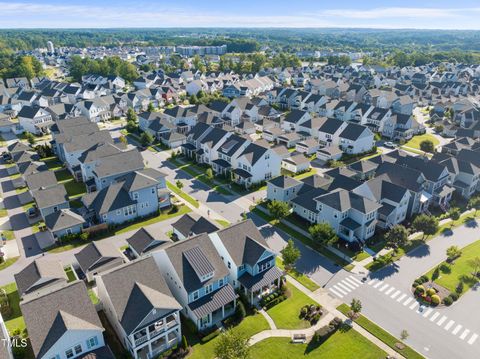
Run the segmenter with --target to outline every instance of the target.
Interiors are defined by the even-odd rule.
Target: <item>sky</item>
[[[173,27],[307,27],[409,28],[426,29],[471,29],[480,30],[480,0],[404,0],[400,1],[396,0],[339,0],[335,1],[315,0],[188,0],[96,0],[69,1],[51,0],[0,0],[0,28],[68,28]]]

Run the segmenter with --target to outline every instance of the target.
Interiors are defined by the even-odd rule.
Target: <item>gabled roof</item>
[[[352,208],[364,214],[369,213],[380,208],[379,204],[364,197],[349,191],[342,189],[338,189],[328,193],[315,198],[316,201],[324,204],[341,212],[347,211]]]
[[[113,183],[99,191],[87,194],[82,197],[83,202],[87,208],[92,209],[99,215],[105,214],[109,212],[124,208],[124,207],[136,204],[138,202],[131,199],[128,192],[123,187],[124,182],[119,182],[117,183]]]
[[[244,264],[248,264],[253,267],[258,261],[265,251],[271,251],[265,239],[251,219],[247,220],[230,226],[215,233],[220,239],[232,258],[232,259],[237,266]]]
[[[257,162],[268,150],[269,149],[254,143],[250,143],[243,151],[238,157],[240,158],[240,157],[244,156],[247,161],[253,166],[257,163]]]
[[[34,190],[42,187],[47,188],[57,185],[57,180],[55,175],[53,171],[47,171],[43,171],[29,174],[25,176],[25,181],[29,189],[30,190]]]
[[[108,156],[100,158],[98,165],[95,168],[94,172],[99,178],[125,173],[132,171],[143,169],[144,166],[142,154],[136,149],[132,150],[118,153]]]
[[[173,243],[163,232],[156,231],[153,235],[150,231],[145,228],[142,228],[137,231],[130,237],[127,239],[127,243],[134,249],[137,254],[141,255],[155,249],[160,249]]]
[[[50,230],[54,232],[74,227],[75,226],[82,225],[86,222],[84,218],[70,209],[61,209],[50,214],[45,217],[45,224]]]
[[[186,213],[178,220],[171,226],[178,231],[186,237],[193,235],[197,235],[203,233],[211,233],[217,231],[219,228],[207,219],[202,216],[197,215],[190,213]]]
[[[46,208],[62,204],[68,201],[68,197],[67,193],[63,184],[58,184],[48,188],[40,188],[36,190],[32,191],[32,195],[36,203],[39,208]]]
[[[60,262],[52,260],[47,260],[43,258],[34,261],[28,265],[18,273],[14,275],[17,286],[18,292],[21,296],[43,288],[58,284],[67,282],[67,276]]]
[[[297,180],[292,177],[283,175],[280,175],[268,181],[268,183],[280,188],[288,188],[296,186],[301,184],[301,182]]]
[[[95,242],[91,242],[75,255],[75,257],[80,267],[85,274],[92,271],[99,271],[101,266],[109,264],[113,261],[117,261],[120,265],[123,261],[122,257],[120,253],[115,247],[110,244],[100,241]]]
[[[87,289],[85,285],[82,281],[76,281],[54,289],[45,295],[37,296],[33,294],[25,299],[20,305],[22,313],[24,318],[35,357],[41,358],[48,352],[63,335],[70,331],[89,330],[95,330],[102,331],[104,330],[96,311],[88,295]]]
[[[182,309],[181,305],[177,302],[173,296],[157,266],[152,256],[125,264],[106,273],[101,276],[101,280],[105,286],[107,294],[111,300],[114,312],[120,323],[128,335],[131,334],[153,309],[157,311],[156,315],[165,316],[172,312],[177,311]]]

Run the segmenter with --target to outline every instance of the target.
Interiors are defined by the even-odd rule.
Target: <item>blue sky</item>
[[[314,0],[221,0],[172,0],[168,1],[158,0],[113,0],[99,1],[85,0],[81,1],[37,0],[0,0],[0,28],[74,28],[97,27],[101,28],[116,27],[344,27],[389,28],[450,29],[480,29],[480,0],[436,0],[402,0],[363,0],[340,0],[336,1]]]

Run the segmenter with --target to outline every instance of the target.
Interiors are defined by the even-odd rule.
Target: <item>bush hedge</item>
[[[324,326],[320,328],[316,331],[312,340],[313,340],[319,343],[323,343],[324,342],[339,329],[343,322],[340,318],[336,317],[335,318],[331,320],[329,324]]]
[[[206,335],[201,338],[201,342],[204,343],[208,342],[216,337],[221,333],[220,329],[216,328],[218,329],[213,330],[213,331]]]
[[[439,305],[441,301],[440,297],[436,294],[435,294],[431,296],[431,303],[434,305]]]

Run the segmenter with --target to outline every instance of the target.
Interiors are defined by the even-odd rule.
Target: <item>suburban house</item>
[[[183,308],[173,296],[152,256],[122,265],[107,272],[97,278],[98,294],[103,304],[104,311],[118,336],[122,344],[135,359],[153,358],[180,342],[181,336],[180,310]]]
[[[209,236],[228,269],[230,274],[229,281],[235,289],[240,289],[248,299],[250,303],[254,305],[265,295],[269,294],[280,286],[283,274],[275,265],[276,253],[270,249],[266,241],[252,220],[247,220],[210,234]]]
[[[237,297],[233,287],[229,282],[229,270],[218,253],[215,247],[207,234],[203,233],[197,236],[176,243],[160,251],[156,251],[153,255],[173,295],[183,307],[182,313],[192,321],[199,330],[205,330],[217,324],[235,312]]]
[[[45,224],[54,238],[61,238],[67,235],[76,234],[81,233],[84,226],[86,222],[84,218],[78,213],[74,209],[64,208],[49,214],[44,218]]]
[[[154,233],[145,228],[142,228],[137,231],[130,237],[126,240],[134,257],[141,257],[151,252],[151,251],[160,249],[174,242],[170,239],[167,235],[162,232],[156,231]]]
[[[44,220],[48,215],[61,210],[62,209],[69,209],[69,201],[67,193],[63,184],[58,184],[52,187],[44,188],[40,188],[36,190],[32,191],[32,196],[39,211]]]
[[[23,128],[24,130],[33,134],[38,135],[45,134],[49,133],[49,128],[53,123],[52,116],[49,112],[44,109],[40,107],[25,106],[19,111],[18,116],[19,123]]]
[[[0,315],[0,343],[2,343],[2,345],[0,345],[0,358],[5,359],[14,359],[12,349],[12,345],[11,341],[10,336],[5,325],[5,323],[1,314]]]
[[[39,296],[35,295],[26,296],[20,304],[20,308],[24,318],[35,357],[41,359],[69,359],[91,357],[114,358],[109,348],[105,346],[103,335],[104,330],[96,311],[90,300],[85,283],[79,280],[53,288],[49,292]]]
[[[88,282],[93,281],[98,275],[110,269],[118,266],[124,263],[124,259],[119,250],[110,244],[102,241],[95,242],[91,242],[79,252],[74,255],[79,267],[85,276]]]
[[[14,276],[18,292],[21,298],[32,293],[39,293],[49,291],[51,287],[61,285],[67,283],[67,277],[63,267],[60,262],[52,260],[48,260],[41,258],[32,262]]]
[[[191,237],[204,233],[208,234],[220,230],[217,226],[210,221],[204,217],[196,214],[191,213],[187,213],[182,216],[179,220],[172,224],[173,234],[177,240],[184,240]]]

